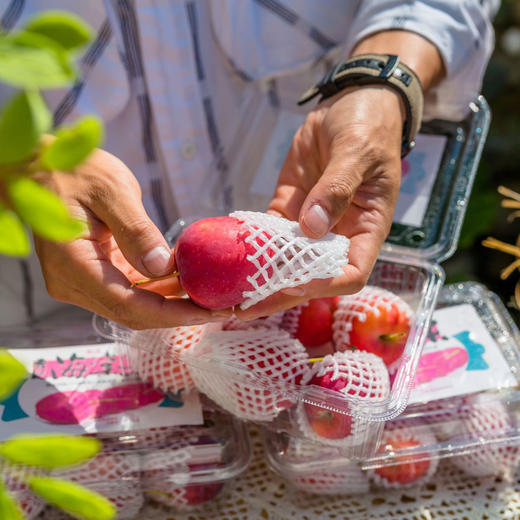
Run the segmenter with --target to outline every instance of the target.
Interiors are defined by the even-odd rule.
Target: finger
[[[302,205],[299,216],[300,227],[310,238],[321,238],[336,225],[350,205],[358,188],[363,180],[363,174],[369,166],[363,158],[354,153],[350,147],[338,145],[332,147],[329,160],[322,175],[311,189]]]
[[[90,210],[109,228],[126,259],[138,271],[150,277],[158,277],[173,271],[173,260],[171,250],[161,232],[154,224],[147,214],[141,200],[141,191],[135,178],[124,164],[110,156],[107,162],[112,169],[109,180],[95,179],[93,189],[89,190],[89,196],[86,203]]]

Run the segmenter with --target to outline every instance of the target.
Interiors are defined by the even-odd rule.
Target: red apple
[[[314,385],[365,401],[375,403],[387,398],[389,391],[388,372],[382,360],[376,356],[368,353],[347,351],[326,356],[322,361],[314,363],[310,377],[302,379],[304,384]],[[300,413],[299,421],[307,434],[311,433],[310,437],[319,440],[327,439],[331,440],[330,444],[343,444],[345,439],[350,438],[355,441],[355,437],[359,434],[363,435],[367,423],[344,413],[328,410],[325,402],[324,407],[308,403],[303,404],[304,416]],[[349,411],[348,404],[344,403],[345,412]]]
[[[431,446],[436,445],[437,441],[432,431],[423,424],[419,427],[404,424],[384,431],[378,454],[392,453],[392,463],[370,470],[370,477],[377,486],[389,488],[405,487],[423,483],[429,480],[435,472],[439,461],[434,457],[429,457],[427,452],[421,454],[409,453],[409,449],[413,452],[415,448],[423,447],[425,451]]]
[[[195,303],[209,309],[221,309],[231,307],[244,301],[243,292],[256,289],[247,278],[257,274],[258,268],[248,257],[254,256],[258,247],[246,241],[250,233],[240,220],[233,217],[224,216],[202,219],[192,224],[183,231],[175,246],[175,259],[181,285]],[[265,265],[265,259],[261,254],[257,259],[260,266]],[[261,246],[265,243],[257,237],[257,245]],[[262,276],[257,282],[262,285]]]
[[[372,353],[382,358],[387,367],[391,367],[402,355],[410,332],[412,311],[406,303],[396,295],[383,289],[367,286],[357,294],[341,297],[334,316],[333,333],[334,342],[338,350],[344,350],[352,348]]]
[[[325,297],[310,300],[307,304],[301,305],[297,312],[299,313],[296,330],[293,335],[306,347],[318,347],[332,340],[332,328],[334,311],[336,310],[338,299],[337,297]],[[291,308],[287,313],[293,311]]]

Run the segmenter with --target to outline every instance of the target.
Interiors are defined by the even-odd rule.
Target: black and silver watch
[[[384,84],[393,89],[399,94],[404,102],[406,117],[403,127],[403,134],[401,150],[402,157],[408,154],[415,145],[414,139],[420,128],[421,124],[423,108],[423,93],[421,84],[416,74],[395,55],[362,54],[341,62],[330,70],[319,83],[305,92],[298,101],[299,106],[321,94],[320,101],[334,95],[347,87],[355,85]]]

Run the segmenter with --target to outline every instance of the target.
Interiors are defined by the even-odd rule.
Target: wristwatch
[[[421,124],[423,108],[423,93],[421,84],[415,73],[409,67],[402,63],[397,55],[362,54],[341,62],[330,70],[320,82],[305,92],[298,101],[299,106],[321,94],[321,101],[334,95],[347,87],[355,85],[383,84],[395,90],[401,97],[404,103],[406,117],[403,127],[403,133],[401,151],[401,157],[406,156],[415,145],[414,139],[420,128]]]

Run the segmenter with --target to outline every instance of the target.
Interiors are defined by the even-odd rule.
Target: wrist
[[[439,83],[446,75],[444,63],[436,46],[428,40],[416,33],[402,30],[388,30],[372,34],[356,44],[351,53],[351,57],[361,54],[373,53],[380,54],[394,54],[399,56],[401,61],[414,71],[420,81],[422,88],[424,92]]]

